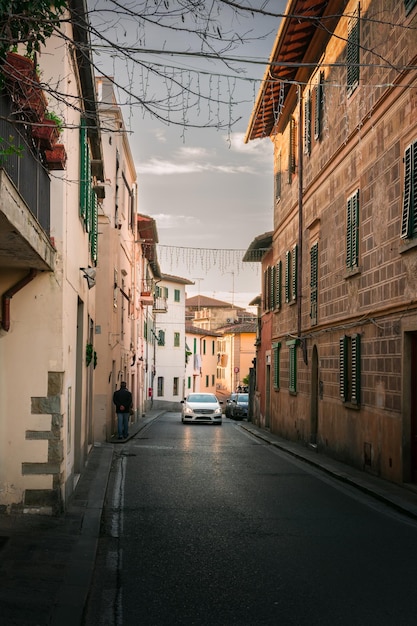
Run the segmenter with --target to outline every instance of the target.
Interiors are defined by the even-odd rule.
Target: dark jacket
[[[132,395],[130,391],[126,388],[120,388],[114,392],[113,397],[113,401],[116,406],[116,413],[128,413],[133,404],[132,399]]]

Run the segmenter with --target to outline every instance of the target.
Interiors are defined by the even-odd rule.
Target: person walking
[[[126,382],[122,381],[119,389],[114,392],[113,397],[113,403],[115,404],[118,421],[118,439],[126,439],[128,436],[128,432],[130,411],[133,405],[132,394],[127,388]]]

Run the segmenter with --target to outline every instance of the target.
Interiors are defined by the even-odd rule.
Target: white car
[[[213,393],[190,393],[186,399],[181,401],[182,405],[182,414],[181,419],[182,423],[196,423],[215,424],[222,425],[222,412],[221,403]]]

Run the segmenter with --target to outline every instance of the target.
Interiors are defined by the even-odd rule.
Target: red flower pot
[[[42,119],[47,107],[47,101],[38,79],[33,61],[16,53],[9,52],[2,67],[6,86],[13,100],[21,110],[31,114],[36,119]]]
[[[67,155],[65,148],[63,144],[55,144],[51,150],[45,150],[45,158],[49,170],[64,170],[66,166]]]
[[[39,148],[43,150],[51,150],[58,140],[60,132],[55,121],[48,119],[44,119],[38,124],[34,124],[32,127],[32,135],[33,139],[37,142]]]

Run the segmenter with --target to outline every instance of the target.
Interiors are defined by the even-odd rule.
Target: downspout
[[[34,279],[38,273],[38,270],[34,269],[31,269],[28,275],[27,275],[21,280],[8,290],[2,295],[2,316],[1,325],[4,331],[8,332],[10,328],[10,302],[11,298]]]
[[[299,120],[298,125],[298,246],[297,269],[297,336],[300,341],[301,339],[302,323],[302,303],[301,299],[302,295],[302,258],[303,250],[302,246],[303,238],[303,145],[302,141],[303,137],[302,126],[303,113],[302,108],[302,104],[301,85],[298,85]]]

